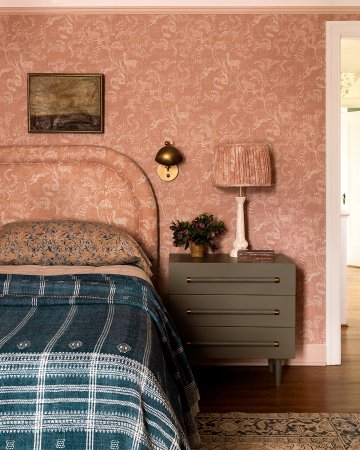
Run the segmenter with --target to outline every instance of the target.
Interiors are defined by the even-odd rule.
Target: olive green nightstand
[[[203,258],[194,258],[186,254],[171,254],[169,261],[169,311],[177,327],[190,360],[194,363],[201,361],[211,364],[213,360],[268,359],[271,371],[275,369],[276,385],[280,385],[282,360],[295,357],[295,313],[296,267],[293,261],[283,255],[275,255],[274,262],[240,262],[226,254],[215,254],[207,255]]]

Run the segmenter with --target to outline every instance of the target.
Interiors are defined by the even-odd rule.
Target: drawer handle
[[[212,347],[216,346],[231,347],[280,347],[279,341],[265,341],[253,342],[249,341],[233,342],[220,341],[220,342],[213,341],[209,342],[205,341],[188,341],[185,345],[192,346],[207,346]]]
[[[280,277],[187,277],[186,280],[187,283],[280,283]]]
[[[189,315],[280,315],[280,309],[268,310],[250,310],[228,309],[187,309],[186,312]]]

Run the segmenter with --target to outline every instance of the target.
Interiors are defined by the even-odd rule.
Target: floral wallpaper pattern
[[[252,248],[270,248],[294,258],[297,265],[297,343],[321,344],[325,342],[325,20],[349,20],[357,17],[343,16],[272,14],[188,14],[129,14],[125,15],[68,15],[0,16],[0,84],[2,88],[0,99],[0,145],[79,144],[102,145],[118,149],[135,160],[148,175],[159,204],[161,267],[165,292],[168,253],[179,250],[172,247],[170,225],[173,219],[187,220],[203,212],[208,212],[224,220],[229,230],[221,242],[221,250],[229,253],[234,233],[237,188],[221,189],[213,186],[212,171],[214,151],[220,145],[236,142],[262,142],[271,145],[273,172],[272,187],[247,188],[247,236]],[[27,76],[28,72],[101,73],[105,74],[105,134],[28,134],[27,129]],[[165,140],[172,140],[184,157],[178,178],[169,184],[158,179],[154,157]]]

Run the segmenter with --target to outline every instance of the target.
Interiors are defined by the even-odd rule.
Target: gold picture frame
[[[56,74],[44,73],[28,73],[28,132],[33,133],[104,133],[104,74],[76,74],[60,73]]]

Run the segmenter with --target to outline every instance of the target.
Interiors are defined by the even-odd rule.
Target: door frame
[[[341,364],[341,337],[340,300],[341,246],[340,225],[341,216],[340,155],[341,132],[340,117],[341,113],[340,90],[341,62],[341,37],[360,37],[360,21],[334,21],[326,23],[326,361],[328,365],[336,365]]]

